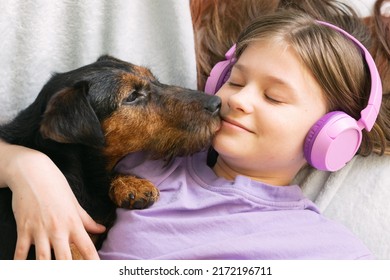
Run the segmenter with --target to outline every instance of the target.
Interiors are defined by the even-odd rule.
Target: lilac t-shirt
[[[140,210],[130,210],[118,209],[116,222],[99,252],[101,259],[288,259],[370,259],[374,257],[363,244],[343,226],[322,216],[314,204],[304,196],[297,185],[278,187],[267,185],[243,176],[237,176],[233,182],[217,177],[211,168],[206,165],[206,153],[202,152],[190,157],[177,158],[167,165],[165,161],[147,160],[142,153],[135,153],[124,158],[117,166],[117,172],[134,174],[148,179],[160,189],[160,198],[151,208]]]

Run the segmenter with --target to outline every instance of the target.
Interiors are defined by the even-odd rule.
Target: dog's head
[[[45,107],[40,124],[40,131],[42,136],[61,143],[71,143],[103,148],[105,153],[112,161],[116,161],[128,153],[133,151],[146,150],[150,151],[155,157],[170,158],[174,156],[191,154],[208,146],[220,123],[219,110],[221,102],[218,97],[207,95],[201,92],[160,83],[147,68],[131,64],[109,56],[102,56],[94,63],[66,73],[55,74],[43,88],[37,99]]]

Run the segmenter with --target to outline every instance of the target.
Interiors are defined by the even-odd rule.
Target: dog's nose
[[[211,96],[208,100],[205,105],[205,109],[213,113],[218,112],[221,107],[221,101],[220,97],[216,96]]]

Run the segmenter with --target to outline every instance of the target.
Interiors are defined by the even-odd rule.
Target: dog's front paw
[[[143,209],[148,207],[152,205],[157,200],[159,196],[159,192],[157,188],[149,181],[145,179],[141,179],[130,175],[116,175],[111,182],[110,191],[110,196],[112,200],[117,206],[121,208],[134,209]]]

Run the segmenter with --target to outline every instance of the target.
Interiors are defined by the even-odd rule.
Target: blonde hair
[[[236,53],[237,59],[242,54],[250,43],[260,40],[275,40],[287,44],[297,53],[305,67],[310,70],[315,78],[322,88],[327,105],[329,111],[341,110],[356,119],[360,119],[360,112],[366,106],[369,96],[371,86],[367,66],[361,52],[353,42],[332,28],[320,24],[307,14],[297,11],[288,11],[284,10],[263,16],[252,22],[238,37]],[[384,153],[386,149],[385,127],[380,116],[370,134],[363,130],[363,141],[358,153],[365,156],[374,151],[380,154]]]

